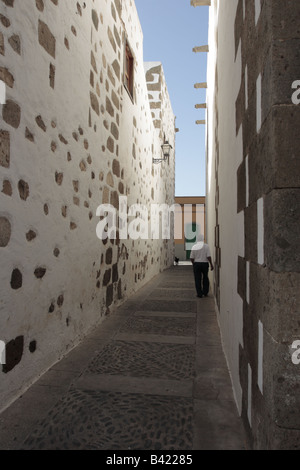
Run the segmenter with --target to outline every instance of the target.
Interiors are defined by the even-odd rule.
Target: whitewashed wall
[[[149,103],[143,61],[143,37],[134,2],[130,1],[96,0],[87,2],[71,0],[67,2],[22,0],[15,2],[0,2],[0,12],[3,17],[0,36],[0,78],[6,85],[6,105],[1,106],[0,179],[0,300],[0,339],[9,345],[6,356],[7,364],[0,372],[0,408],[7,406],[44,372],[64,355],[121,303],[156,274],[173,263],[174,250],[173,241],[131,240],[117,240],[104,243],[96,237],[97,222],[96,211],[100,204],[109,203],[118,208],[119,196],[127,196],[129,205],[135,203],[145,204],[150,211],[152,203],[172,203],[174,199],[174,155],[168,166],[152,164],[152,156],[160,156],[161,135],[154,126]],[[124,34],[125,30],[135,59],[134,97],[132,101],[122,83],[124,59]],[[174,117],[166,95],[164,105],[168,111],[162,115],[161,127],[169,129],[171,144],[175,147]]]
[[[216,253],[215,226],[219,225],[219,244],[221,248],[219,278],[220,301],[218,306],[218,316],[222,337],[223,345],[229,368],[238,409],[241,411],[242,392],[239,377],[239,346],[243,341],[242,333],[243,319],[242,301],[237,293],[237,281],[238,255],[243,256],[244,248],[244,227],[242,218],[237,213],[237,186],[236,173],[242,159],[243,154],[241,133],[236,135],[235,103],[240,89],[241,65],[240,48],[235,62],[234,25],[237,1],[231,0],[225,3],[217,0],[212,2],[210,10],[208,70],[207,81],[208,85],[207,96],[207,189],[208,193],[207,210],[207,220],[208,242],[214,250],[214,260],[216,260]],[[216,218],[216,199],[218,211],[218,222]]]

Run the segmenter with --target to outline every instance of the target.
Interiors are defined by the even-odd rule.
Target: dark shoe
[[[204,296],[202,295],[197,295],[198,298],[202,298]]]

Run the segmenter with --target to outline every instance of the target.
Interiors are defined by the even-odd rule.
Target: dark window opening
[[[125,61],[124,80],[124,84],[126,88],[132,99],[133,99],[134,71],[134,59],[131,50],[127,41],[126,40],[125,53]]]

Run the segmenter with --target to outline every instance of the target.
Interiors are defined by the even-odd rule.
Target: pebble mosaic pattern
[[[195,334],[196,320],[193,318],[187,318],[181,317],[177,318],[173,317],[170,320],[170,317],[140,317],[136,316],[129,319],[120,330],[121,333],[131,333],[164,335],[191,336]]]
[[[177,312],[182,313],[186,312],[187,313],[197,313],[197,301],[182,301],[174,299],[169,299],[165,300],[161,299],[159,300],[155,299],[147,300],[143,304],[144,310],[160,311]],[[195,298],[196,296],[195,292],[194,294]]]
[[[177,289],[163,288],[155,289],[153,293],[153,297],[157,299],[164,299],[169,298],[181,300],[189,300],[194,298],[195,296],[195,291],[194,286],[191,290],[190,288],[184,289],[180,285],[181,289]]]
[[[131,449],[138,450],[187,450],[192,448],[192,424],[193,408],[190,400],[182,397],[170,397],[128,394],[123,394],[116,392],[90,391],[83,391],[71,390],[51,411],[47,416],[26,440],[22,447],[25,451],[30,449],[41,450],[127,450]]]
[[[189,379],[193,377],[195,373],[195,347],[192,345],[148,343],[136,342],[133,343],[118,341],[113,344],[107,345],[93,360],[90,364],[86,372],[88,374],[111,374],[132,376],[139,377],[152,377],[170,379]]]

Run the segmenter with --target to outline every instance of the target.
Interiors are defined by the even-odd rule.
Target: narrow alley
[[[196,297],[193,282],[192,266],[173,266],[157,276],[114,312],[78,346],[40,378],[29,390],[0,416],[0,449],[51,450],[150,450],[242,450],[247,448],[241,421],[237,412],[223,350],[212,296],[200,299]]]
[[[81,450],[189,452],[200,450],[300,450],[300,150],[300,0],[150,0],[67,0],[0,0],[0,450],[77,449]],[[200,252],[197,263],[211,263],[209,297],[196,297],[190,254],[199,236],[210,247]]]

